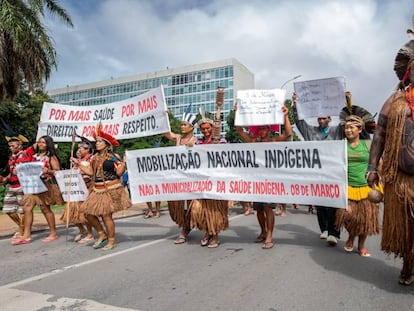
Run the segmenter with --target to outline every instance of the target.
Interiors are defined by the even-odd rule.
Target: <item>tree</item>
[[[45,82],[49,79],[52,69],[57,67],[55,48],[41,20],[45,17],[45,10],[52,15],[56,15],[65,23],[72,28],[73,26],[71,19],[64,9],[57,4],[56,0],[0,0],[0,103],[7,97],[14,98],[18,95],[23,83],[27,85],[31,92],[38,88],[43,88]]]
[[[40,119],[40,115],[44,100],[45,101],[51,101],[47,94],[40,90],[34,92],[34,94],[29,94],[26,87],[22,87],[24,88],[14,100],[10,100],[9,98],[4,101],[4,105],[0,105],[0,115],[14,131],[25,136],[31,143],[35,142],[37,134],[37,124]],[[4,143],[0,143],[0,167],[5,167],[8,157],[9,151],[5,139],[2,139]],[[4,136],[4,133],[0,133]]]
[[[228,127],[228,130],[225,135],[225,139],[230,143],[238,143],[243,142],[240,137],[235,128],[234,121],[235,123],[235,111],[233,110],[231,110],[228,115],[226,119]]]

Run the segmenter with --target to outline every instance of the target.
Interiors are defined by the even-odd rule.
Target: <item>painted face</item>
[[[211,124],[209,123],[202,123],[200,126],[200,130],[204,137],[205,138],[207,139],[211,137],[213,128]]]
[[[78,147],[76,155],[81,158],[82,158],[89,154],[89,147],[88,149],[85,145],[79,144]]]
[[[193,127],[191,124],[185,121],[182,121],[181,124],[181,132],[182,134],[186,134],[192,132],[194,128]]]
[[[9,149],[13,155],[14,154],[15,154],[19,152],[22,148],[22,144],[16,141],[13,141],[8,143]]]
[[[321,128],[325,128],[328,127],[330,120],[331,120],[330,117],[318,117],[318,120],[317,118],[318,123]]]
[[[346,123],[345,126],[345,134],[347,138],[347,139],[351,140],[356,138],[359,137],[360,134],[362,130],[361,129],[359,126],[355,125],[355,123]]]

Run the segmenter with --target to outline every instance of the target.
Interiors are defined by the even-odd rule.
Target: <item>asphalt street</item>
[[[268,311],[297,310],[393,310],[414,310],[414,286],[404,287],[397,283],[402,261],[380,252],[380,236],[369,237],[366,244],[373,256],[366,259],[355,253],[346,253],[343,248],[347,233],[343,232],[337,247],[331,247],[319,237],[316,215],[307,215],[307,208],[297,210],[289,209],[287,217],[276,217],[276,228],[274,234],[275,248],[263,251],[260,244],[252,243],[260,230],[255,216],[243,216],[237,208],[232,211],[230,217],[230,228],[220,235],[221,244],[216,250],[199,246],[203,233],[196,231],[191,232],[189,242],[182,245],[173,245],[179,230],[164,210],[161,218],[144,219],[141,215],[116,220],[117,246],[114,250],[107,252],[74,243],[75,228],[59,229],[60,239],[46,245],[40,241],[48,232],[38,232],[33,237],[33,243],[13,247],[8,239],[0,240],[2,271],[0,275],[0,298],[2,310],[149,310],[153,311],[220,310],[264,310]]]

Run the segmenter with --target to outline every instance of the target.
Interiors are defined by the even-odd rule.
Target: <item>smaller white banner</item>
[[[57,181],[60,190],[63,198],[65,202],[76,202],[85,201],[88,195],[88,190],[80,172],[77,168],[72,170],[62,170],[56,171],[55,177]]]
[[[284,116],[282,110],[284,103],[286,94],[286,90],[279,89],[265,90],[257,90],[253,89],[251,90],[241,90],[237,91],[237,109],[235,119],[235,125],[238,126],[261,125],[284,124]]]
[[[42,175],[42,171],[44,166],[44,162],[28,162],[26,163],[22,163],[16,166],[16,171],[24,194],[37,194],[42,193],[47,191],[47,188],[43,182],[40,177]]]
[[[345,77],[336,77],[330,78],[297,82],[294,83],[294,88],[297,98],[297,110],[299,119],[304,119],[310,117],[334,116],[339,115],[340,110],[344,107],[346,99],[345,98]]]

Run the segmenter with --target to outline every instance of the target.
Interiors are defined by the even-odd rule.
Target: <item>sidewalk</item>
[[[16,224],[6,215],[2,214],[0,217],[0,239],[8,238],[12,236],[17,230]],[[129,209],[118,212],[113,215],[114,219],[119,218],[129,217],[143,214],[147,207],[146,203],[133,204]],[[40,231],[44,230],[48,228],[46,220],[42,213],[34,213],[34,219],[32,228],[32,232]],[[60,220],[61,213],[55,213],[56,225],[57,228],[65,227],[65,223]]]

